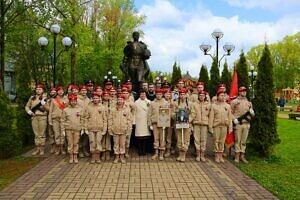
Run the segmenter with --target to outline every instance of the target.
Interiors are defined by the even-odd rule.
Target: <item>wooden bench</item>
[[[289,114],[289,119],[300,120],[300,114],[292,113]]]
[[[291,111],[292,113],[293,109],[293,106],[284,106],[283,109],[283,111]],[[278,110],[281,111],[280,109],[282,108],[279,106],[277,106]]]

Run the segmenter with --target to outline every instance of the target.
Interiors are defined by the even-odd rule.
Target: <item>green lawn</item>
[[[272,156],[266,159],[256,157],[249,155],[248,158],[251,162],[248,164],[239,164],[238,167],[247,174],[256,180],[264,187],[270,191],[275,195],[281,199],[300,199],[300,122],[295,120],[282,119],[278,119],[278,131],[281,141],[280,145],[277,145]]]
[[[42,158],[37,158],[33,157],[27,158],[19,156],[17,157],[16,157],[4,160],[0,160],[0,191],[18,178],[40,162]]]

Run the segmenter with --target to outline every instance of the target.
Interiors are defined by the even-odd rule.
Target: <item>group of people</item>
[[[66,153],[66,146],[69,157],[69,163],[78,163],[78,157],[91,157],[91,163],[99,163],[103,160],[109,160],[113,149],[114,158],[113,163],[126,163],[125,159],[129,157],[129,150],[132,133],[137,140],[137,147],[139,155],[145,155],[149,147],[148,142],[152,141],[153,154],[151,158],[155,160],[163,160],[174,152],[178,152],[177,162],[185,162],[186,156],[192,135],[196,151],[196,161],[206,162],[205,154],[207,137],[210,132],[213,136],[213,149],[215,157],[215,162],[220,163],[224,162],[223,155],[226,135],[234,130],[235,138],[234,148],[235,152],[235,162],[243,161],[247,163],[245,156],[246,143],[251,119],[255,115],[251,103],[246,98],[247,88],[242,86],[238,89],[239,95],[234,99],[230,99],[226,93],[226,88],[225,84],[220,84],[214,97],[210,98],[208,94],[204,89],[204,82],[198,82],[194,91],[185,87],[185,81],[181,79],[172,90],[168,84],[157,87],[151,83],[143,82],[138,94],[132,90],[132,85],[129,80],[117,89],[110,80],[106,81],[103,88],[95,85],[92,80],[86,81],[83,86],[70,85],[66,88],[59,86],[50,89],[48,96],[43,84],[35,84],[35,95],[30,97],[25,107],[26,112],[31,116],[36,148],[32,155],[44,155],[44,150],[47,132],[49,142],[51,146],[51,153],[57,155]]]

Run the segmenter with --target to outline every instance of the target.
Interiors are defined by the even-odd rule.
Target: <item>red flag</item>
[[[229,100],[228,98],[229,102],[227,103],[230,103],[230,101],[236,98],[238,94],[238,78],[237,73],[235,67],[234,70],[232,81],[229,95]]]

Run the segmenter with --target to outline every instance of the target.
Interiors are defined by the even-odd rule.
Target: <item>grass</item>
[[[0,160],[0,191],[14,181],[19,177],[35,166],[40,162],[42,158],[26,157],[18,156],[16,157],[4,160]]]
[[[279,198],[282,199],[300,199],[300,142],[300,123],[299,121],[284,119],[278,119],[278,133],[281,139],[281,143],[275,147],[273,155],[265,159],[249,155],[248,158],[250,160],[249,164],[239,164],[238,167],[247,174]]]

